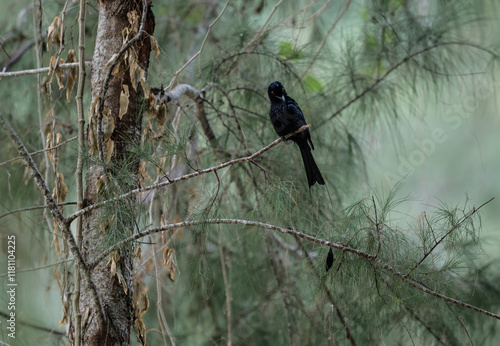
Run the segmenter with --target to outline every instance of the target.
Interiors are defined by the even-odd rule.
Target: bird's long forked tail
[[[311,149],[307,143],[304,145],[299,145],[300,150],[307,176],[309,187],[313,186],[317,182],[321,185],[325,185],[325,182],[315,161],[312,155]]]

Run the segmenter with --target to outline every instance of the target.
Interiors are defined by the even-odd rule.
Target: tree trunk
[[[141,126],[144,92],[141,84],[136,82],[130,73],[131,60],[129,56],[134,53],[136,65],[146,73],[148,68],[151,45],[149,36],[154,32],[154,16],[151,10],[151,1],[148,1],[146,19],[144,23],[144,34],[118,60],[118,65],[110,79],[106,90],[105,81],[112,66],[106,66],[122,48],[125,42],[133,38],[137,34],[143,11],[143,2],[139,0],[118,1],[114,0],[101,0],[96,3],[99,8],[99,21],[91,71],[92,95],[91,110],[89,114],[88,141],[90,152],[97,158],[100,149],[95,140],[98,135],[97,121],[99,112],[97,105],[104,98],[104,103],[101,111],[104,116],[103,126],[105,135],[102,144],[102,151],[107,162],[97,161],[89,166],[86,172],[86,183],[84,197],[84,205],[90,205],[111,196],[115,193],[137,187],[138,177],[139,159],[134,155],[133,146],[141,142]],[[104,260],[93,269],[92,276],[102,307],[104,318],[98,319],[99,307],[93,306],[87,287],[83,286],[80,307],[83,318],[82,337],[83,343],[89,345],[113,345],[130,343],[130,327],[134,320],[133,287],[132,245],[121,247],[114,255],[114,264]],[[110,239],[120,239],[131,234],[134,228],[134,216],[135,200],[132,198],[126,201],[127,212],[117,212],[120,207],[96,209],[84,215],[82,253],[87,263],[93,263],[95,257],[114,242]],[[120,94],[128,88],[129,98],[125,114],[120,117]],[[122,33],[127,30],[132,33],[124,40]],[[91,312],[86,319],[87,308]],[[113,231],[113,237],[108,233]]]

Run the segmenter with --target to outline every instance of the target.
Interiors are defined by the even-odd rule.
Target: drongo
[[[307,124],[304,115],[295,100],[288,96],[283,86],[278,80],[269,85],[268,90],[268,95],[271,102],[270,113],[270,118],[276,133],[286,141],[285,135],[295,132],[301,127]],[[310,187],[317,182],[321,185],[326,184],[313,157],[311,151],[314,147],[310,134],[309,129],[295,134],[289,138],[299,146],[305,168],[309,186]]]

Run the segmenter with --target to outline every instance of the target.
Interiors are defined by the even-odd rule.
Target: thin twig
[[[33,75],[45,73],[47,73],[54,67],[40,67],[38,68],[19,71],[7,72],[0,72],[0,78],[9,77],[16,77],[29,75]],[[73,62],[71,63],[65,63],[59,64],[57,65],[57,69],[69,69],[74,68],[79,66],[79,62]],[[89,66],[91,65],[91,61],[85,61],[84,63]]]
[[[482,204],[477,208],[473,207],[473,208],[469,213],[462,217],[462,219],[455,225],[451,228],[437,241],[435,243],[430,250],[426,252],[419,262],[414,265],[414,267],[405,275],[407,276],[415,270],[433,251],[438,245],[442,243],[445,238],[446,238],[454,231],[459,227],[468,219],[475,214],[483,207],[494,199],[494,197]]]
[[[32,268],[18,269],[16,267],[16,275],[17,273],[26,272],[33,272],[35,271],[53,267],[56,266],[73,261],[73,258],[68,258],[54,263],[36,267]],[[7,273],[0,274],[0,277],[4,277],[8,275],[9,273],[10,272],[5,272]]]
[[[10,211],[0,215],[0,219],[7,216],[12,214],[24,212],[33,210],[44,209],[48,208],[48,206],[46,205],[42,205],[40,206],[36,206],[28,207]],[[78,203],[74,202],[66,202],[62,203],[59,203],[56,205],[60,206],[71,205],[75,205]]]
[[[89,267],[92,268],[109,255],[114,250],[125,244],[142,238],[147,235],[179,228],[211,224],[228,224],[241,225],[249,227],[256,227],[291,235],[295,237],[350,253],[360,257],[400,278],[405,283],[425,293],[433,296],[447,302],[478,312],[487,316],[500,320],[500,315],[491,312],[447,296],[443,295],[408,277],[390,265],[382,261],[373,255],[354,248],[349,247],[339,243],[329,241],[290,229],[284,228],[267,223],[237,219],[206,219],[204,220],[198,220],[186,221],[170,224],[155,228],[148,229],[118,242],[98,256]]]
[[[212,23],[210,24],[206,33],[203,41],[200,48],[182,67],[174,73],[174,75],[167,87],[168,88],[172,87],[175,83],[177,79],[179,74],[193,61],[201,54],[204,48],[207,41],[209,35],[213,27],[219,20],[226,10],[231,0],[228,0],[222,10]]]
[[[474,48],[485,52],[495,57],[495,58],[499,58],[500,56],[494,52],[490,50],[475,44],[471,43],[463,42],[451,41],[449,42],[437,43],[421,50],[406,56],[399,62],[394,65],[383,75],[375,80],[375,82],[369,86],[360,93],[350,100],[336,111],[330,116],[319,124],[318,126],[321,126],[331,120],[364,96],[373,89],[379,84],[387,78],[388,76],[402,65],[417,56],[425,53],[433,49],[446,46],[456,45]]]
[[[316,61],[321,51],[326,43],[327,39],[336,26],[340,20],[345,14],[349,8],[350,4],[351,4],[351,0],[347,0],[347,2],[343,10],[336,19],[332,25],[324,36],[318,48],[315,53],[306,69],[304,70],[300,76],[300,79],[302,79],[312,67]]]
[[[51,147],[33,152],[28,155],[33,156],[37,154],[48,152],[52,150],[56,149],[61,146],[67,144],[67,143],[77,139],[78,137],[77,136],[70,138],[58,144]],[[18,160],[22,158],[21,156],[18,156],[16,157],[0,163],[0,166],[7,164],[14,161]]]

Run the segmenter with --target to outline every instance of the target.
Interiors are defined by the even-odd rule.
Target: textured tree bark
[[[133,88],[127,59],[122,59],[121,64],[123,72],[111,77],[104,100],[104,109],[114,121],[114,128],[110,138],[114,143],[110,163],[105,167],[97,163],[89,166],[86,172],[86,183],[84,195],[84,205],[95,204],[103,196],[97,184],[107,174],[106,184],[119,184],[122,189],[136,188],[139,160],[132,151],[133,143],[140,143],[141,139],[142,106],[144,98],[144,92],[140,84]],[[99,308],[94,306],[83,282],[80,309],[83,317],[82,338],[85,345],[121,345],[130,343],[130,329],[134,319],[132,249],[130,244],[119,249],[119,259],[116,264],[117,269],[121,274],[124,280],[119,280],[117,275],[112,275],[110,266],[107,259],[98,264],[94,269],[92,275],[104,312],[104,322],[100,323],[96,316]],[[135,10],[140,20],[143,10],[143,2],[139,0],[118,1],[114,0],[99,0],[97,4],[99,11],[99,21],[91,71],[92,105],[103,96],[103,85],[109,68],[105,66],[122,47],[124,43],[122,32],[125,28],[131,28],[130,13]],[[104,250],[109,239],[106,233],[110,228],[124,236],[129,235],[134,228],[133,215],[124,222],[115,222],[112,227],[111,217],[119,218],[120,214],[110,215],[108,211],[98,209],[83,215],[83,231],[82,254],[87,263],[92,263],[95,257]],[[154,32],[154,16],[151,10],[151,1],[149,0],[144,28],[145,33],[129,50],[137,52],[137,64],[147,73],[151,48],[149,36]],[[123,116],[119,118],[120,102],[120,95],[126,84],[129,92],[128,109]],[[126,167],[128,176],[125,185],[115,180],[115,173]],[[97,135],[95,120],[97,116],[92,109],[94,122],[89,122],[89,133]],[[136,204],[134,198],[126,202],[132,207]],[[89,149],[92,145],[92,140],[88,136]],[[104,142],[103,151],[109,150]],[[97,150],[92,153],[97,157]],[[87,308],[90,312],[86,318]]]

